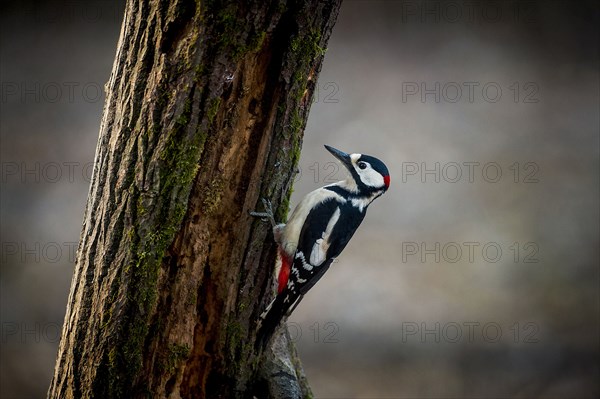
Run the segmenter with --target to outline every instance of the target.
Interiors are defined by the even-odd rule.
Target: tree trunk
[[[267,354],[254,353],[257,318],[273,295],[273,271],[276,251],[269,225],[253,220],[247,212],[260,207],[261,196],[272,200],[278,220],[285,220],[304,128],[325,49],[342,0],[288,0],[232,2],[175,0],[128,0],[112,74],[106,86],[107,96],[96,153],[95,164],[54,376],[49,392],[49,398],[167,397],[172,398],[278,396],[308,395],[298,367],[284,373],[276,371],[288,355],[293,361],[294,349],[284,331]]]

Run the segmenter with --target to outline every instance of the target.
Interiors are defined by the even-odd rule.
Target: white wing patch
[[[334,227],[339,219],[340,215],[340,210],[338,206],[334,212],[330,220],[329,221],[325,231],[322,233],[322,237],[315,242],[312,249],[310,256],[310,263],[315,266],[320,266],[326,259],[327,251],[331,244],[329,239]]]

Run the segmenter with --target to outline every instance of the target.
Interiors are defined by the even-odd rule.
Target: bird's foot
[[[271,203],[268,199],[262,198],[262,202],[265,209],[265,212],[258,212],[250,211],[249,214],[254,217],[259,217],[263,221],[269,221],[272,225],[274,227],[278,224],[275,222],[274,213],[272,209],[272,205]]]

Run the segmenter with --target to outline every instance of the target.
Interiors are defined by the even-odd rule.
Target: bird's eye
[[[367,166],[368,165],[364,162],[360,162],[359,161],[358,166],[361,169],[365,169]]]

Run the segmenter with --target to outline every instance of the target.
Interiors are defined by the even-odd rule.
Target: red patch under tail
[[[280,251],[280,255],[282,263],[278,278],[278,294],[280,294],[285,288],[287,284],[289,277],[291,269],[291,262],[287,255],[282,251]]]

